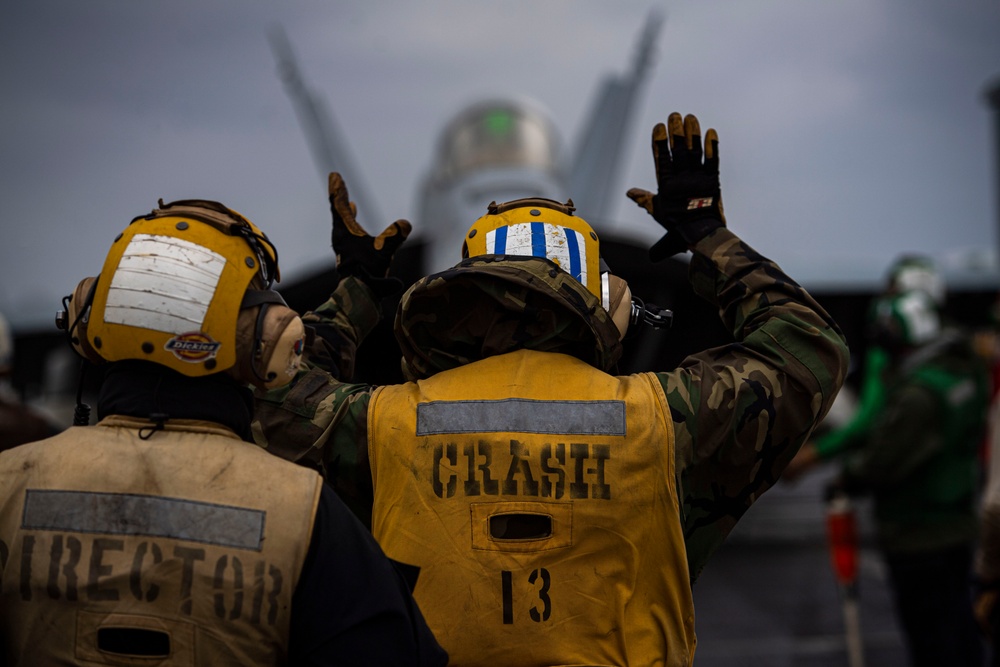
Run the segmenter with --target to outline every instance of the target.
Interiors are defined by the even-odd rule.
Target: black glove
[[[386,277],[395,251],[405,241],[411,230],[411,224],[405,219],[397,220],[376,237],[370,236],[356,221],[356,205],[350,201],[346,185],[341,175],[333,171],[328,178],[328,187],[332,218],[332,231],[331,238],[340,277],[355,276],[367,285],[380,297],[384,297],[402,289],[402,282],[396,278]]]
[[[705,151],[703,160],[700,126],[696,117],[690,114],[683,119],[679,113],[673,112],[668,118],[668,124],[659,123],[653,128],[652,145],[658,190],[656,194],[637,188],[630,189],[626,195],[642,207],[667,230],[667,234],[650,248],[650,260],[657,261],[685,251],[717,228],[725,226],[719,177],[718,138],[715,129],[709,129],[705,136]]]

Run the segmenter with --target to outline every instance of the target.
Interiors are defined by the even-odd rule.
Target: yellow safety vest
[[[615,378],[567,355],[524,350],[485,359],[414,383],[379,388],[369,407],[369,451],[375,491],[373,532],[389,557],[422,568],[414,594],[433,632],[456,665],[689,665],[695,649],[694,614],[675,483],[673,430],[661,385],[651,373]]]
[[[140,422],[113,416],[94,427],[74,427],[52,438],[0,453],[0,561],[1,565],[0,628],[12,664],[141,665],[279,665],[287,662],[291,601],[309,544],[322,483],[316,472],[278,459],[214,424],[173,420],[147,440],[139,438]]]

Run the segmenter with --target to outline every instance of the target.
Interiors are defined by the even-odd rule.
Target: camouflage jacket
[[[353,377],[356,352],[358,346],[380,320],[380,311],[370,290],[355,277],[347,277],[341,281],[332,297],[317,309],[304,315],[303,320],[308,332],[305,356],[311,367],[325,369],[338,379],[347,380]]]
[[[780,473],[827,412],[843,382],[848,365],[848,348],[838,326],[802,287],[724,227],[694,246],[689,276],[696,293],[713,303],[737,342],[692,354],[677,368],[655,373],[664,389],[675,430],[676,467],[691,581],[751,504],[779,478]],[[610,370],[622,352],[608,315],[584,287],[543,259],[529,260],[511,272],[511,261],[481,256],[417,282],[404,296],[395,321],[407,378],[415,379],[483,357],[523,348],[557,351],[576,356],[603,370]],[[292,385],[257,395],[256,441],[279,456],[318,468],[360,518],[370,525],[373,493],[367,450],[367,416],[372,386],[338,381],[316,363],[303,369]],[[342,285],[311,319],[339,319],[356,342],[366,332],[355,325],[372,318],[345,312],[346,292],[360,288],[357,284]],[[362,301],[355,292],[350,300],[356,308]]]

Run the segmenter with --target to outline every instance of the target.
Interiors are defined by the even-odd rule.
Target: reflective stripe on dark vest
[[[26,529],[163,537],[261,551],[264,529],[265,511],[164,497],[131,494],[36,490],[28,489],[26,493],[22,527]]]
[[[417,405],[416,435],[421,436],[432,434],[510,432],[576,435],[603,435],[626,436],[625,402],[616,400],[573,401],[514,399],[497,400],[455,401],[434,401]]]

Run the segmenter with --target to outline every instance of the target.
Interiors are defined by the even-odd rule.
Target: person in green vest
[[[863,436],[884,406],[886,391],[886,374],[891,361],[887,352],[869,333],[862,368],[862,375],[857,404],[848,420],[835,428],[824,430],[800,449],[783,473],[783,480],[794,481],[819,464],[836,459],[864,440]],[[945,298],[945,284],[933,261],[928,257],[916,254],[904,254],[897,259],[889,269],[884,292],[874,299],[867,314],[868,328],[874,327],[881,300],[914,290],[924,292],[939,311],[943,307]]]
[[[971,562],[977,534],[978,449],[985,430],[990,383],[985,362],[974,350],[966,333],[944,323],[933,293],[916,287],[907,290],[892,290],[875,301],[871,321],[871,343],[883,357],[879,383],[863,417],[834,435],[829,450],[841,455],[843,468],[830,487],[853,495],[870,494],[873,500],[877,542],[888,570],[897,612],[907,642],[912,665],[981,665],[982,646],[971,611]]]

